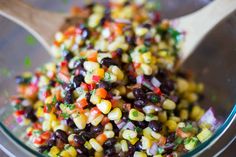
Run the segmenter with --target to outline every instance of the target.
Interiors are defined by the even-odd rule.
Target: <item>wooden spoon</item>
[[[49,52],[50,50],[50,45],[52,41],[54,35],[62,26],[65,22],[68,17],[66,14],[49,12],[38,9],[24,3],[20,0],[0,0],[0,14],[8,18],[21,25],[35,36]],[[215,0],[205,7],[191,14],[173,20],[171,21],[175,22],[178,29],[183,30],[187,33],[183,46],[180,53],[182,63],[194,50],[198,46],[201,41],[208,33],[211,30],[218,24],[236,10],[236,0]]]

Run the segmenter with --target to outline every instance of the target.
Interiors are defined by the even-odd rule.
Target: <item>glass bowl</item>
[[[205,100],[201,105],[205,108],[212,106],[216,112],[217,116],[222,120],[223,124],[214,134],[210,139],[200,145],[195,149],[184,156],[212,156],[216,154],[220,154],[235,138],[236,132],[235,116],[236,112],[236,108],[235,104],[236,100],[236,66],[235,62],[236,56],[236,48],[234,44],[236,43],[236,12],[215,29],[205,38],[192,56],[190,56],[184,64],[183,68],[192,72],[196,79],[205,84]],[[15,76],[25,71],[32,71],[44,63],[50,60],[50,56],[45,50],[37,41],[36,39],[21,27],[10,21],[2,17],[0,17],[0,48],[0,126],[1,130],[0,139],[1,143],[0,147],[10,156],[41,156],[32,145],[28,143],[24,133],[24,128],[18,125],[12,116],[13,108],[9,104],[9,96],[14,95],[16,86],[14,79]],[[194,1],[184,0],[163,0],[156,3],[160,9],[164,18],[173,18],[190,13],[206,5],[211,0],[198,0]],[[26,0],[33,5],[40,8],[52,11],[67,12],[72,5],[82,5],[83,2],[68,0],[53,1],[43,0],[38,1],[34,0]]]

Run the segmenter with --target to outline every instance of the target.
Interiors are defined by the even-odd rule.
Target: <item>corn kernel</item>
[[[181,93],[182,93],[188,90],[189,86],[188,82],[184,79],[179,79],[181,78],[177,79],[177,90]]]
[[[102,17],[102,15],[101,14],[97,14],[95,13],[91,15],[90,16],[88,20],[88,26],[93,28],[97,26],[99,23]]]
[[[149,149],[151,147],[152,143],[150,139],[144,136],[143,135],[141,140],[142,144],[142,149]]]
[[[50,121],[46,120],[44,122],[43,120],[42,127],[43,131],[47,131],[51,130],[51,125]]]
[[[142,152],[135,151],[134,156],[132,157],[147,157],[146,153]]]
[[[139,110],[133,109],[132,108],[129,112],[129,119],[136,121],[144,121],[145,117],[143,113],[138,111]]]
[[[151,115],[150,117],[150,115],[146,115],[145,117],[145,121],[148,121],[149,122],[153,120],[158,120],[158,116]]]
[[[51,148],[48,154],[48,155],[52,157],[56,157],[59,152],[60,152],[59,148],[55,146],[51,147]]]
[[[95,151],[100,152],[104,151],[103,150],[103,147],[96,141],[97,140],[93,138],[89,140],[89,142]]]
[[[104,117],[104,115],[100,114],[102,115],[100,115],[91,121],[91,124],[94,126],[96,126],[101,122]]]
[[[180,123],[180,118],[175,116],[172,116],[168,119],[171,120],[172,120],[178,123],[179,121]]]
[[[147,52],[143,54],[142,55],[142,56],[144,63],[148,64],[152,63],[151,62],[152,57],[151,52]]]
[[[60,154],[61,157],[71,157],[69,153],[70,152],[68,152],[65,150],[63,150]]]
[[[89,150],[92,149],[92,146],[87,140],[84,145],[85,148]]]
[[[72,146],[71,146],[66,150],[70,155],[70,157],[76,157],[77,156],[77,152],[75,148]]]
[[[158,140],[161,138],[161,134],[159,133],[157,133],[153,131],[152,130],[151,135],[152,137]]]
[[[116,82],[117,80],[117,76],[111,73],[107,72],[106,71],[104,78],[105,81],[112,82]]]
[[[208,129],[207,128],[203,128],[201,132],[197,135],[197,137],[202,144],[204,142],[212,136],[212,132]]]
[[[104,131],[104,135],[105,134],[107,138],[113,138],[115,135],[114,131]]]
[[[99,69],[100,66],[99,63],[90,61],[85,61],[83,65],[84,65],[85,70],[89,71],[93,71],[97,69]]]
[[[90,84],[94,82],[92,78],[92,75],[89,73],[87,73],[84,78],[85,83]]]
[[[104,130],[113,130],[113,127],[111,123],[107,123],[104,127]]]
[[[123,73],[120,69],[119,67],[115,66],[111,66],[109,67],[109,71],[111,71],[115,76],[116,74],[116,76],[118,80],[122,80],[124,78],[124,74]]]
[[[126,94],[126,87],[124,86],[118,86],[117,89],[118,90],[120,95],[122,95]]]
[[[175,101],[174,103],[172,100],[168,99],[166,99],[163,103],[162,107],[166,110],[174,110],[176,107]]]
[[[104,156],[103,152],[95,152],[94,157],[104,157]]]
[[[180,122],[179,124],[178,122],[178,127],[180,128],[184,128],[185,127],[185,123],[184,122]]]
[[[167,115],[166,111],[162,111],[164,112],[158,112],[158,118],[160,122],[165,122],[167,119]]]
[[[142,68],[144,74],[147,75],[151,75],[153,71],[151,67],[152,66],[150,66],[146,64],[141,64],[141,68]]]
[[[78,128],[82,130],[83,129],[87,126],[86,125],[88,119],[86,115],[82,114],[78,114],[74,119],[73,117],[73,120],[75,124]]]
[[[51,126],[53,130],[54,132],[59,125],[60,125],[60,121],[58,120],[53,121],[51,122]]]
[[[129,55],[125,53],[124,54],[123,52],[122,57],[121,59],[123,63],[129,63]]]
[[[143,131],[143,135],[148,138],[151,139],[153,139],[152,134],[151,136],[152,132],[152,129],[150,127],[146,127]]]
[[[152,157],[163,157],[163,156],[159,154],[160,155],[156,155]]]
[[[124,130],[122,134],[123,138],[129,140],[133,139],[133,138],[137,137],[137,132],[132,130]]]
[[[120,144],[121,142],[121,148],[123,152],[127,152],[128,150],[128,145],[126,140],[121,140]]]
[[[148,31],[148,29],[143,27],[137,27],[135,30],[135,34],[138,36],[142,36],[146,34]]]
[[[192,120],[196,120],[196,121],[200,119],[200,118],[204,113],[204,111],[200,106],[196,105],[192,108],[191,114],[190,112],[190,117]]]
[[[94,94],[92,94],[90,100],[91,103],[95,104],[99,104],[101,101],[101,97],[98,96]]]
[[[111,109],[112,105],[110,101],[106,100],[100,100],[102,101],[98,104],[97,105],[98,109],[104,114],[108,114]]]
[[[120,109],[121,108],[115,108],[108,114],[108,118],[111,120],[118,120],[122,117],[122,113]]]
[[[133,92],[129,92],[128,94],[127,92],[127,98],[131,99],[135,99]]]
[[[111,53],[98,53],[98,58],[97,59],[100,64],[102,62],[100,61],[104,58],[112,58],[112,57]]]
[[[170,132],[171,132],[175,131],[177,127],[177,123],[176,122],[172,120],[169,120],[165,122],[165,124],[168,128]]]
[[[135,142],[136,144],[139,140],[140,139],[136,137],[128,141],[133,145],[135,145]]]
[[[182,109],[180,112],[180,116],[181,120],[187,120],[189,116],[189,113],[187,109]]]

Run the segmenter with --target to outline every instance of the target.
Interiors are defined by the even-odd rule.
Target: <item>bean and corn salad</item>
[[[178,53],[183,35],[174,28],[168,20],[161,20],[160,16],[152,2],[141,0],[128,1],[124,0],[110,0],[108,4],[102,5],[94,3],[83,8],[76,7],[72,8],[72,16],[79,19],[65,30],[55,34],[55,40],[52,46],[51,53],[53,60],[39,68],[33,73],[28,72],[16,77],[18,95],[12,98],[12,103],[16,111],[14,112],[17,122],[21,125],[27,125],[26,133],[32,143],[43,155],[51,157],[86,157],[90,156],[101,157],[119,156],[124,157],[145,157],[149,156],[160,157],[173,157],[194,149],[199,144],[207,140],[213,133],[212,125],[206,121],[198,123],[206,111],[198,105],[202,97],[203,84],[194,82],[192,77],[176,68],[179,60]],[[82,13],[84,18],[79,18]]]

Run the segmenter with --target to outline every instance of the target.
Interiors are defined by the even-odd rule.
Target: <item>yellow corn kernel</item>
[[[165,124],[168,128],[170,132],[171,132],[175,131],[177,127],[177,123],[176,122],[172,120],[169,120],[165,122]]]
[[[121,59],[123,63],[129,63],[129,55],[125,53],[123,53]]]
[[[85,70],[89,71],[93,71],[97,69],[99,69],[100,66],[99,63],[90,61],[85,61],[83,65],[84,65]]]
[[[164,112],[158,112],[158,118],[160,122],[165,122],[167,119],[167,115],[166,111],[162,111]]]
[[[132,157],[147,157],[146,153],[142,152],[135,151],[134,156]]]
[[[172,116],[168,119],[171,120],[172,120],[178,123],[179,121],[180,123],[180,118],[175,116]]]
[[[87,140],[84,145],[85,148],[89,150],[92,149],[92,146]]]
[[[207,128],[203,128],[201,132],[197,135],[197,137],[202,144],[204,142],[212,136],[212,132],[208,129]]]
[[[139,110],[133,109],[132,108],[129,112],[129,119],[136,121],[144,121],[145,117],[143,113],[138,111]]]
[[[48,154],[50,157],[57,157],[57,155],[60,151],[60,149],[58,147],[54,146],[52,147],[51,148]]]
[[[93,74],[100,77],[100,78],[104,78],[104,73],[105,75],[104,69],[100,68],[98,69],[96,69]]]
[[[127,152],[128,150],[128,145],[126,140],[121,140],[120,144],[121,142],[121,148],[123,152]]]
[[[97,105],[98,109],[104,114],[108,114],[112,107],[112,105],[110,101],[106,100],[100,100],[102,101],[98,104]]]
[[[68,137],[69,144],[70,142],[71,144],[74,140],[74,138],[75,134],[70,134]]]
[[[115,135],[114,131],[104,131],[104,135],[105,134],[107,138],[113,138]]]
[[[116,82],[117,80],[117,76],[111,73],[107,72],[106,71],[104,78],[105,81],[112,82]]]
[[[113,127],[111,123],[107,123],[104,127],[104,130],[113,130]]]
[[[59,47],[54,45],[52,46],[51,47],[49,52],[50,54],[51,55],[56,58],[60,58],[61,56],[61,51]]]
[[[115,66],[110,66],[108,70],[111,71],[115,76],[116,74],[116,76],[118,80],[122,80],[124,78],[124,74],[120,69],[119,67]]]
[[[131,99],[135,99],[133,92],[132,91],[128,93],[127,94],[127,98]]]
[[[147,75],[151,75],[153,71],[151,67],[152,66],[150,66],[146,64],[141,64],[141,68],[142,68],[144,74]]]
[[[86,125],[88,119],[86,115],[82,114],[78,114],[74,119],[73,117],[73,120],[75,124],[78,128],[82,130],[83,129],[87,126]]]
[[[57,32],[55,35],[55,40],[60,43],[63,42],[64,38],[64,34],[61,32]]]
[[[68,126],[64,124],[62,124],[58,125],[56,128],[55,126],[55,130],[61,129],[59,130],[67,131],[68,130]]]
[[[104,117],[104,115],[100,114],[102,115],[97,116],[96,118],[91,121],[91,123],[93,126],[97,126],[102,120]]]
[[[97,140],[93,138],[89,140],[89,142],[94,150],[98,152],[102,152],[103,151],[103,147],[96,141]]]
[[[151,146],[152,145],[152,141],[148,138],[144,136],[143,135],[141,140],[142,144],[142,149],[149,149]]]
[[[135,30],[135,34],[138,36],[142,36],[146,34],[148,31],[148,29],[143,27],[137,27]]]
[[[163,156],[159,154],[160,155],[156,155],[152,157],[163,157]]]
[[[187,93],[185,96],[186,99],[191,103],[196,102],[198,98],[198,95],[195,93]]]
[[[163,103],[162,107],[166,110],[174,110],[176,107],[176,103],[169,99],[166,99]]]
[[[90,100],[91,103],[95,104],[99,104],[101,101],[101,97],[98,96],[94,94],[92,94]]]
[[[87,73],[84,78],[85,83],[89,84],[93,83],[92,76],[90,73]]]
[[[145,121],[148,121],[149,122],[153,120],[158,120],[158,116],[151,115],[150,117],[150,115],[146,115],[145,117]]]
[[[189,116],[189,113],[187,109],[184,109],[180,110],[180,116],[181,120],[187,120]]]
[[[49,84],[49,78],[45,76],[41,76],[38,83],[38,86],[41,87],[45,86]]]
[[[51,122],[51,126],[53,130],[54,132],[57,126],[58,127],[60,125],[60,121],[58,120],[53,121]]]
[[[111,53],[98,53],[98,55],[97,59],[100,64],[102,62],[100,61],[104,58],[112,58],[112,57]]]
[[[192,109],[191,113],[190,114],[190,118],[193,120],[197,120],[195,121],[199,120],[204,113],[204,111],[199,105],[195,105]]]
[[[77,152],[75,148],[72,146],[69,147],[69,149],[68,147],[66,151],[69,153],[70,157],[76,157],[77,156]]]
[[[44,113],[43,108],[39,107],[38,109],[37,107],[36,115],[38,118],[41,117],[43,117]]]
[[[136,142],[139,141],[139,138],[136,137],[128,141],[133,145],[135,145]]]
[[[42,127],[43,131],[47,131],[51,130],[51,122],[47,120],[44,120],[42,124]]]
[[[119,86],[116,88],[119,92],[119,95],[123,95],[126,94],[126,87],[124,86]]]
[[[153,131],[152,130],[151,135],[152,137],[158,140],[161,138],[161,134],[159,133],[157,133]]]
[[[71,157],[69,153],[70,152],[68,152],[65,150],[63,150],[60,154],[61,157]]]
[[[102,15],[100,14],[95,13],[91,15],[90,16],[88,20],[88,26],[93,28],[97,26],[99,23],[102,17]]]
[[[178,122],[178,127],[180,128],[184,128],[185,127],[185,123],[184,122],[180,122],[179,124]]]
[[[147,52],[143,54],[142,55],[142,56],[144,63],[148,64],[152,63],[151,62],[152,57],[151,52]]]
[[[182,93],[188,90],[189,86],[188,82],[184,79],[180,78],[178,78],[177,81],[177,90],[181,93]]]
[[[133,139],[133,138],[137,137],[137,132],[132,130],[124,130],[122,134],[123,138],[129,140]]]
[[[104,156],[103,152],[95,152],[94,157],[104,157]]]
[[[122,113],[120,109],[121,108],[115,108],[108,114],[108,118],[111,120],[118,120],[122,117]]]
[[[151,136],[152,130],[150,127],[145,127],[147,128],[143,129],[143,135],[148,138],[151,139],[153,139],[152,134]]]

